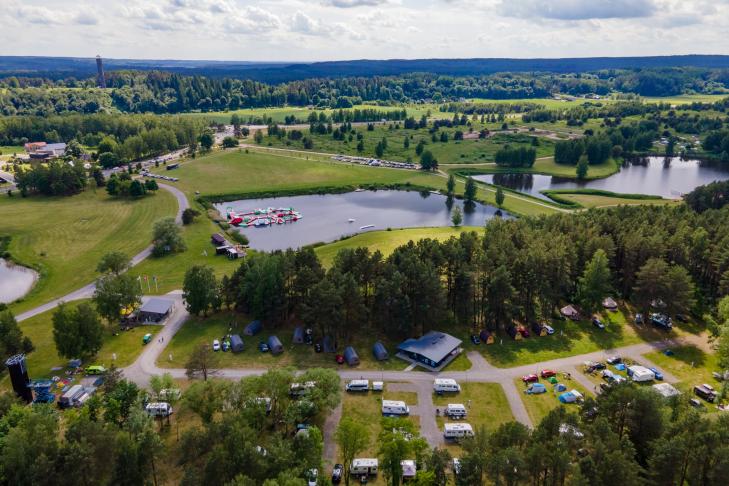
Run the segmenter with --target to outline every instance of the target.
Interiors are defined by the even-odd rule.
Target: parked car
[[[525,383],[531,383],[538,382],[539,379],[537,375],[535,374],[530,374],[522,377],[522,381]]]
[[[479,345],[481,342],[480,338],[477,334],[473,334],[470,336],[471,342],[475,345]]]
[[[258,343],[258,350],[262,353],[269,352],[270,349],[269,348],[268,344],[262,341]]]
[[[618,356],[611,356],[606,360],[608,364],[613,365],[617,364],[622,362],[622,358]]]
[[[341,464],[335,464],[332,472],[331,481],[334,484],[338,484],[341,482],[343,475],[343,465]]]
[[[212,349],[216,352],[221,350],[220,340],[216,339],[213,341]]]
[[[307,482],[308,486],[316,486],[317,484],[318,473],[318,469],[314,468],[308,471],[307,476]]]
[[[107,369],[103,366],[99,365],[92,365],[85,368],[85,373],[88,375],[100,375],[105,373]]]
[[[540,374],[542,378],[547,378],[552,377],[557,375],[557,373],[553,370],[547,369],[543,369],[545,370],[541,370]]]
[[[548,335],[551,335],[555,333],[555,332],[554,328],[550,326],[545,324],[544,327]]]
[[[142,341],[144,346],[145,345],[152,341],[152,334],[150,333],[148,333],[144,335]]]
[[[593,317],[592,320],[592,324],[599,329],[604,330],[605,328],[604,322],[603,324],[602,321],[596,317]]]
[[[317,343],[314,345],[314,349],[316,353],[321,353],[322,351],[322,345],[319,343]]]
[[[599,362],[593,362],[589,361],[585,363],[585,370],[587,373],[591,373],[595,371],[599,371],[605,369],[606,367],[605,363]]]
[[[335,359],[336,363],[339,364],[344,364],[345,360],[344,361],[344,356],[340,354],[336,354]]]
[[[647,368],[654,373],[656,381],[657,380],[662,381],[664,378],[663,374],[656,368],[654,367]]]
[[[637,313],[635,316],[635,324],[642,325],[644,322],[644,317],[642,313]]]

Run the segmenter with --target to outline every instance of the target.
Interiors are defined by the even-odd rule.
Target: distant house
[[[44,142],[32,142],[24,145],[26,151],[31,159],[48,159],[60,157],[64,155],[66,148],[66,143],[53,143],[49,144]]]
[[[270,352],[275,355],[283,353],[284,349],[282,344],[280,340],[275,336],[270,336],[267,342]]]
[[[494,337],[493,333],[487,330],[482,330],[479,335],[480,338],[482,343],[487,344],[493,344],[494,342]]]
[[[430,331],[418,339],[412,338],[405,341],[398,345],[398,357],[415,363],[429,369],[439,369],[447,364],[454,359],[460,353],[462,341],[448,334],[437,331]]]
[[[255,320],[251,322],[244,328],[244,334],[250,336],[254,336],[261,332],[263,326],[261,321],[259,320]]]
[[[579,320],[580,316],[580,314],[576,307],[571,304],[570,304],[560,309],[560,313],[565,317],[572,320]]]
[[[352,346],[347,346],[344,350],[344,358],[348,365],[353,366],[359,365],[360,361],[358,356],[355,350]]]
[[[386,360],[390,357],[383,343],[377,340],[373,347],[373,353],[377,361],[382,361]]]
[[[149,323],[158,323],[164,320],[170,313],[174,307],[174,302],[168,299],[156,298],[151,298],[144,303],[139,310],[137,315],[140,322]]]
[[[606,297],[603,301],[602,304],[604,308],[610,311],[617,311],[618,307],[617,303],[614,299],[610,297]]]

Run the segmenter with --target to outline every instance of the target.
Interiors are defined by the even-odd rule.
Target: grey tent
[[[235,334],[230,336],[230,340],[231,350],[233,353],[237,353],[242,352],[244,348],[244,344],[242,338],[237,334]]]
[[[282,353],[284,350],[283,346],[280,340],[275,336],[270,336],[268,339],[268,345],[271,353],[275,355],[278,354]]]
[[[254,320],[247,325],[244,330],[244,334],[249,336],[253,336],[259,333],[262,329],[262,322],[258,320]]]
[[[384,345],[379,340],[373,345],[373,353],[376,359],[379,361],[387,360],[389,357],[388,353]]]
[[[360,362],[359,358],[356,352],[352,346],[347,346],[344,350],[344,358],[348,365],[355,366],[359,364]]]
[[[301,326],[297,326],[294,330],[292,341],[295,344],[303,344],[304,342],[304,328]]]
[[[324,352],[329,353],[335,353],[336,351],[336,346],[335,346],[333,338],[330,336],[324,336],[323,340],[322,341],[322,345]]]

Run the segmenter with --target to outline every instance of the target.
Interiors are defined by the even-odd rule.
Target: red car
[[[337,354],[335,357],[337,364],[344,364],[344,356],[340,354]]]
[[[530,374],[522,377],[522,381],[525,383],[529,383],[538,382],[539,379],[537,375],[535,374]]]
[[[540,371],[541,378],[547,378],[552,377],[557,375],[557,373],[555,371],[547,369]]]

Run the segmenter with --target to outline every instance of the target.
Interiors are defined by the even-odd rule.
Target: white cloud
[[[521,18],[528,18],[532,17],[562,20],[574,20],[649,17],[657,10],[653,0],[521,0],[517,1],[511,0],[502,0],[500,7],[504,15]]]
[[[75,16],[74,20],[77,24],[86,25],[95,25],[99,23],[99,16],[94,12],[89,10],[80,12]]]
[[[331,6],[339,8],[351,8],[365,6],[375,6],[382,5],[388,3],[388,0],[322,0],[322,3],[325,5]]]

